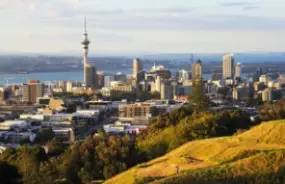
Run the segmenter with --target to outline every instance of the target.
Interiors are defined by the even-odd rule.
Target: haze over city
[[[180,0],[138,0],[134,1],[128,0],[117,1],[113,0],[30,0],[21,1],[17,0],[0,0],[0,13],[1,29],[0,40],[4,43],[0,47],[0,52],[49,53],[64,53],[79,52],[78,43],[81,39],[84,16],[87,16],[89,36],[92,42],[89,55],[109,53],[177,53],[200,52],[204,53],[227,52],[284,51],[285,45],[285,15],[283,11],[285,7],[285,2],[280,0],[253,0],[249,1],[229,0],[202,0],[198,1]]]

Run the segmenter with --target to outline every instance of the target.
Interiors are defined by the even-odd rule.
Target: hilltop
[[[238,135],[227,137],[208,139],[189,142],[163,156],[146,163],[141,164],[126,171],[105,182],[107,184],[154,183],[203,183],[246,183],[274,183],[283,183],[285,180],[284,176],[285,166],[285,120],[280,120],[260,124],[250,130]],[[176,176],[176,166],[179,166],[180,172]]]

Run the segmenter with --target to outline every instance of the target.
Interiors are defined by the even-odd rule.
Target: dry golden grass
[[[175,166],[179,166],[181,171],[192,170],[200,168],[205,168],[212,167],[217,165],[221,166],[225,165],[237,168],[234,173],[237,175],[242,175],[245,173],[256,172],[257,169],[265,167],[267,172],[269,168],[273,170],[279,169],[277,168],[270,168],[270,164],[267,157],[261,157],[260,154],[264,152],[272,151],[285,150],[285,120],[280,121],[273,121],[268,123],[264,123],[244,133],[237,136],[209,139],[189,142],[163,156],[141,165],[135,167],[105,182],[107,184],[130,184],[135,183],[135,180],[150,176],[153,177],[168,177],[176,174]],[[271,162],[282,162],[277,159],[279,153],[275,153],[275,159]],[[285,166],[285,160],[280,164]]]

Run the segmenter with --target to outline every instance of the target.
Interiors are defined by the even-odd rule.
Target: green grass
[[[139,181],[143,181],[152,178],[156,179],[154,183],[175,183],[179,184],[190,183],[225,183],[229,182],[234,183],[280,183],[285,182],[283,177],[285,168],[285,120],[274,121],[257,126],[248,131],[236,136],[217,138],[189,142],[163,156],[133,168],[105,182],[108,184],[112,183],[117,184],[131,184]],[[175,166],[179,166],[181,171],[180,175],[175,175]],[[159,176],[164,179],[158,180]]]

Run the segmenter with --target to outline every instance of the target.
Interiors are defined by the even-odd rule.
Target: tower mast
[[[89,46],[90,42],[88,38],[87,27],[86,18],[85,16],[84,23],[84,29],[83,40],[81,42],[83,53],[83,62],[84,66],[88,64],[88,54]]]

